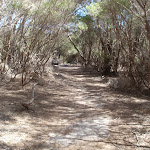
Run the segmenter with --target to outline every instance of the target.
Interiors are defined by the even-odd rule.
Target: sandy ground
[[[28,111],[20,105],[20,102],[30,101],[32,93],[30,83],[23,90],[17,80],[8,84],[1,82],[0,86],[0,150],[119,150],[117,149],[126,150],[150,150],[150,98],[124,93],[112,90],[107,85],[107,78],[102,78],[96,73],[78,67],[64,66],[58,66],[53,78],[51,75],[46,75],[43,84],[37,85],[35,89],[35,100]]]

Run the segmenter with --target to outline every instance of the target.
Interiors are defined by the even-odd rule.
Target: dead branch
[[[32,99],[30,101],[26,102],[22,102],[21,105],[22,106],[27,109],[29,109],[29,107],[33,102],[35,99],[35,86],[38,84],[33,84],[32,87]]]
[[[104,143],[111,144],[115,145],[113,144],[121,146],[126,146],[131,147],[132,146],[140,148],[149,148],[150,150],[150,146],[146,145],[140,145],[134,144],[128,141],[127,142],[129,143],[125,143],[127,144],[117,142],[102,140],[93,140],[93,141],[81,139],[76,139],[79,140],[87,142],[99,142]]]

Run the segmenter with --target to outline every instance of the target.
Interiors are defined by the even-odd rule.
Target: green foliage
[[[78,25],[77,25],[80,30],[87,30],[88,28],[88,27],[85,23],[81,22],[79,22]]]
[[[13,0],[11,4],[10,4],[12,9],[14,10],[15,9],[21,10],[19,9],[23,8],[23,5],[21,1]]]
[[[22,73],[22,86],[27,78],[28,79],[30,73],[36,71],[40,75],[46,63],[54,52],[58,51],[61,55],[66,55],[71,48],[72,50],[72,46],[66,39],[66,28],[71,19],[72,11],[76,9],[75,1],[61,0],[54,1],[52,0],[13,0],[9,1],[5,1],[5,9],[0,8],[3,12],[5,11],[4,15],[1,15],[2,19],[0,32],[1,38],[0,42],[2,43],[0,49],[0,55],[2,56],[0,61],[8,64],[13,73]]]
[[[94,17],[97,16],[98,16],[99,13],[102,9],[99,3],[92,3],[88,6],[86,6],[87,14],[88,14]]]
[[[86,16],[81,17],[80,21],[82,21],[82,22],[87,24],[88,25],[92,24],[93,23],[93,19],[90,15],[86,15]]]
[[[7,62],[9,59],[19,64],[21,56],[18,56],[17,51],[19,50],[23,55],[23,60],[30,59],[34,55],[41,54],[45,56],[41,60],[45,59],[56,51],[63,56],[67,58],[67,54],[72,55],[78,53],[86,65],[96,64],[94,65],[102,72],[112,70],[117,72],[118,66],[123,66],[129,76],[129,71],[131,72],[133,80],[139,80],[137,64],[145,69],[149,65],[146,65],[148,56],[150,56],[150,52],[149,48],[150,42],[150,32],[148,26],[146,23],[150,16],[148,8],[149,4],[148,0],[145,7],[143,8],[134,1],[126,0],[110,0],[96,1],[93,3],[90,1],[51,0],[11,0],[6,2],[5,8],[0,8],[3,12],[1,16],[1,41],[0,51],[5,50],[1,53],[3,60]],[[69,34],[72,41],[69,40],[67,36]],[[79,8],[81,12],[77,14]],[[82,9],[85,13],[81,13]],[[15,59],[11,56],[15,55]],[[45,61],[41,61],[42,64]],[[144,76],[142,80],[145,80]],[[32,62],[27,65],[34,63]],[[146,13],[146,15],[142,14]]]

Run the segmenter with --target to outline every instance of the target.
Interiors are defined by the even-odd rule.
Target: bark
[[[82,55],[80,51],[75,44],[70,36],[68,34],[68,37],[71,43],[77,51],[80,56],[85,63],[86,61],[86,60],[83,55]]]

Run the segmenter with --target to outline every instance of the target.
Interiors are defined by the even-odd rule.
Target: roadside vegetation
[[[0,119],[0,149],[5,150],[19,149],[38,150],[50,149],[73,150],[81,149],[90,150],[109,149],[107,150],[126,149],[145,150],[150,149],[150,104],[149,100],[150,92],[150,0],[0,0],[0,100],[1,104]]]
[[[0,20],[0,67],[1,79],[8,77],[12,79],[19,75],[22,86],[28,83],[33,76],[41,77],[46,65],[48,64],[53,57],[61,58],[62,62],[76,63],[78,62],[85,66],[90,66],[101,73],[103,75],[108,75],[112,73],[120,76],[134,86],[140,91],[149,90],[150,82],[150,12],[149,8],[150,4],[149,0],[122,0],[86,1],[75,0],[73,1],[66,0],[50,1],[25,1],[15,0],[7,1],[1,0],[0,11],[1,11]]]

